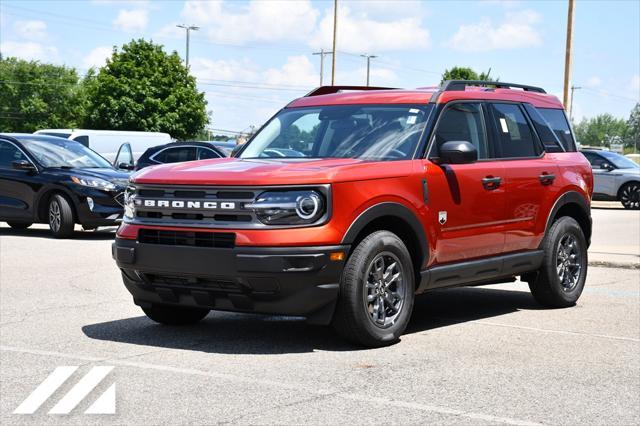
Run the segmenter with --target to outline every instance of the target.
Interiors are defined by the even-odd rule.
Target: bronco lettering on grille
[[[213,209],[211,210],[220,209],[225,209],[232,210],[236,208],[236,202],[198,201],[168,200],[140,199],[135,199],[135,206],[152,207],[182,209]]]

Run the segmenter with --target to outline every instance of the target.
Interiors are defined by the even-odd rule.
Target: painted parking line
[[[579,332],[571,331],[548,329],[500,323],[481,320],[483,321],[469,321],[465,323],[477,324],[481,325],[503,327],[539,332],[557,334],[578,336],[589,337],[632,342],[640,342],[640,339],[628,337],[607,335],[603,334]]]
[[[368,403],[377,402],[384,406],[414,410],[427,413],[433,413],[454,416],[476,420],[482,420],[493,423],[523,426],[539,426],[541,423],[533,422],[528,420],[478,413],[440,406],[411,402],[401,401],[348,392],[341,392],[334,389],[321,389],[314,386],[308,386],[300,384],[261,379],[256,379],[228,374],[188,368],[173,367],[165,365],[133,361],[122,359],[75,355],[53,351],[48,351],[0,345],[0,351],[66,359],[90,362],[107,362],[111,365],[135,368],[219,379],[233,382],[274,387],[279,389],[294,390],[322,396],[330,396]]]

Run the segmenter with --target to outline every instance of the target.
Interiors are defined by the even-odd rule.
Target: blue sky
[[[288,0],[282,1],[129,1],[125,0],[57,1],[0,0],[0,50],[5,55],[75,66],[82,72],[92,66],[100,66],[112,49],[134,38],[152,39],[184,55],[184,31],[175,27],[178,22],[199,25],[202,29],[192,34],[190,59],[192,72],[198,77],[200,89],[206,92],[214,129],[244,130],[251,125],[259,125],[290,100],[303,94],[319,83],[319,58],[310,54],[322,48],[331,49],[333,1]],[[542,86],[549,92],[562,96],[562,87],[567,1],[541,1],[388,1],[340,0],[336,84],[364,84],[366,61],[359,54],[373,54],[371,84],[399,87],[418,87],[438,84],[443,69],[458,65],[487,71],[502,80]],[[578,119],[606,112],[626,118],[634,104],[640,100],[640,0],[612,1],[577,1],[575,16],[573,84],[583,88],[575,94],[574,115]],[[330,60],[327,56],[325,78],[330,77]]]

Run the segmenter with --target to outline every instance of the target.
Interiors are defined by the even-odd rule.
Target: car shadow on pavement
[[[10,236],[27,237],[38,238],[55,239],[48,229],[43,229],[39,228],[19,230],[15,229],[0,227],[0,236]],[[74,231],[73,235],[67,239],[76,240],[113,240],[115,237],[115,227],[113,230],[85,231]]]
[[[171,349],[178,349],[227,354],[274,354],[311,352],[315,350],[336,351],[349,351],[366,349],[340,339],[330,327],[310,326],[301,318],[218,312],[213,311],[197,325],[182,327],[161,326],[143,316],[87,325],[81,328],[85,335],[93,339]],[[419,333],[460,323],[504,315],[520,310],[540,309],[529,292],[481,288],[474,287],[433,291],[417,298],[413,315],[405,334]]]

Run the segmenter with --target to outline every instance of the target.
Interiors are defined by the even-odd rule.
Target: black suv
[[[123,214],[123,193],[128,183],[129,174],[115,169],[108,161],[90,149],[77,142],[56,137],[30,134],[0,134],[0,221],[6,221],[12,228],[25,229],[33,223],[48,223],[54,236],[60,238],[72,236],[75,223],[79,223],[86,229],[119,224]]]
[[[172,142],[168,144],[152,147],[146,150],[138,160],[135,167],[135,171],[146,167],[159,164],[183,162],[208,159],[226,157],[227,155],[211,143],[203,142]]]

